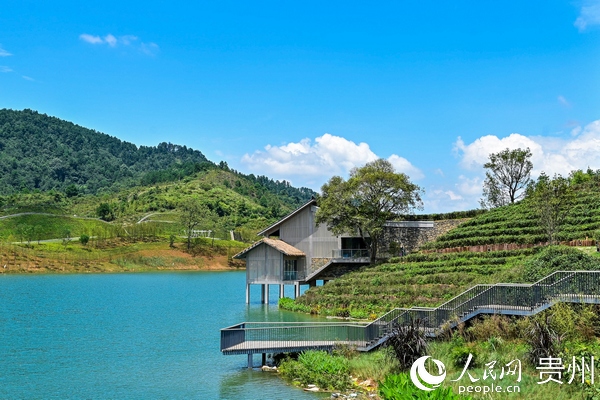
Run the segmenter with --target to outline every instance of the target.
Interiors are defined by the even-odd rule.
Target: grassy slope
[[[431,249],[498,243],[537,243],[547,241],[547,236],[539,225],[535,211],[527,199],[517,204],[498,208],[476,217],[447,233],[424,247]],[[574,203],[569,209],[566,219],[559,232],[559,239],[565,241],[580,239],[591,238],[596,230],[600,229],[600,196],[597,188],[590,185],[579,188]]]
[[[20,239],[19,225],[38,226],[40,239],[62,238],[65,230],[70,230],[72,237],[78,237],[83,233],[93,236],[99,231],[110,230],[101,234],[115,236],[124,227],[129,232],[143,216],[151,215],[144,224],[154,225],[153,229],[165,237],[171,234],[181,235],[183,230],[178,221],[180,203],[187,197],[196,196],[219,216],[216,221],[205,221],[197,229],[216,230],[218,237],[226,238],[229,230],[241,230],[249,240],[253,238],[253,233],[293,210],[296,206],[268,192],[233,172],[217,169],[196,174],[177,182],[164,183],[146,187],[138,187],[122,190],[116,193],[97,195],[90,195],[68,198],[50,193],[35,193],[6,196],[4,206],[0,210],[1,216],[27,212],[55,213],[56,217],[44,215],[28,215],[0,220],[0,238],[5,241],[16,241]],[[115,220],[108,225],[102,221],[72,217],[97,218],[96,210],[101,203],[109,203],[115,212]]]
[[[37,192],[5,196],[0,212],[2,216],[34,212],[43,214],[29,214],[0,219],[0,243],[11,250],[2,255],[2,260],[12,259],[8,264],[8,272],[89,271],[118,271],[169,268],[205,268],[209,266],[220,266],[226,269],[230,262],[229,257],[245,247],[246,243],[223,240],[214,241],[220,247],[216,251],[210,246],[199,246],[197,250],[204,255],[188,260],[179,267],[171,260],[174,256],[181,261],[184,253],[169,248],[169,236],[173,234],[179,241],[183,240],[183,228],[179,222],[179,204],[191,195],[198,198],[218,215],[216,219],[203,221],[197,229],[214,230],[218,239],[229,239],[229,230],[240,231],[244,240],[252,240],[259,229],[272,223],[279,217],[293,210],[296,205],[268,191],[256,184],[230,171],[215,169],[198,173],[181,181],[127,189],[115,193],[67,198],[62,194],[54,192]],[[96,210],[101,203],[109,203],[115,212],[115,220],[109,223],[96,219]],[[168,261],[146,260],[143,255],[145,246],[162,246],[169,254],[160,254]],[[72,240],[66,248],[60,243],[44,243],[38,244],[38,240],[63,239],[68,231]],[[83,233],[95,238],[87,247],[81,246],[77,241]],[[134,261],[126,260],[115,263],[120,252],[130,254]],[[141,224],[136,223],[144,217],[148,217]],[[143,243],[148,241],[159,242],[155,244]],[[22,242],[16,246],[9,243]]]
[[[396,307],[425,306],[436,306],[477,283],[518,282],[522,279],[520,270],[527,259],[540,250],[535,248],[523,250],[490,252],[486,253],[413,254],[403,258],[398,262],[379,265],[348,274],[322,287],[312,288],[294,302],[286,301],[282,306],[289,309],[328,315],[349,316],[360,318],[372,318]],[[496,209],[475,217],[425,246],[430,249],[496,243],[536,243],[547,239],[538,224],[535,214],[527,200],[517,204]],[[600,227],[600,196],[596,187],[589,184],[578,188],[578,195],[560,232],[561,240],[585,239],[592,236]]]
[[[177,241],[172,249],[167,241],[161,240],[130,241],[125,239],[106,239],[104,240],[92,240],[85,246],[74,240],[64,245],[60,243],[33,243],[29,245],[0,244],[0,273],[103,272],[136,272],[166,270],[186,270],[237,269],[243,267],[243,264],[231,262],[231,256],[243,249],[246,245],[240,242],[220,240],[213,243],[209,240],[199,240],[192,254],[185,251],[184,239]]]

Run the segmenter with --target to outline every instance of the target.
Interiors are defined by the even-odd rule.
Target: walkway
[[[429,336],[434,337],[444,331],[481,314],[497,314],[526,316],[533,315],[559,302],[600,304],[600,271],[558,271],[533,284],[511,284],[477,285],[436,308],[416,307],[408,309],[396,308],[371,323],[343,322],[264,323],[260,322],[246,322],[221,329],[221,350],[224,355],[237,354],[248,354],[250,367],[252,354],[296,352],[311,349],[330,350],[337,344],[345,344],[355,346],[358,351],[369,351],[381,345],[389,338],[394,326],[406,324],[415,319],[423,320]]]

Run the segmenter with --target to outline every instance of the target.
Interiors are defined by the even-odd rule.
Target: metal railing
[[[366,249],[339,249],[337,250],[332,250],[332,258],[337,259],[341,259],[339,258],[345,259],[368,258],[370,257],[370,252]]]
[[[436,336],[442,330],[456,325],[480,314],[532,315],[558,302],[587,303],[600,303],[600,271],[558,271],[532,284],[510,284],[476,285],[436,308],[414,307],[408,309],[396,308],[371,323],[334,322],[290,323],[262,323],[246,322],[221,330],[221,350],[225,353],[234,346],[242,352],[250,353],[254,349],[281,349],[292,348],[299,349],[331,346],[335,343],[344,343],[356,346],[358,350],[368,351],[386,341],[396,324],[405,325],[416,319],[422,320],[429,336]]]

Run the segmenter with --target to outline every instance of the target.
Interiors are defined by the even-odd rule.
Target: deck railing
[[[267,347],[269,343],[297,343],[301,348],[302,342],[309,348],[310,342],[317,343],[340,342],[355,345],[360,350],[367,351],[383,343],[389,336],[394,326],[406,324],[415,319],[421,319],[431,336],[435,336],[443,329],[468,320],[479,314],[533,315],[557,302],[588,303],[600,303],[600,271],[558,271],[532,284],[510,284],[476,285],[436,308],[416,307],[408,309],[396,308],[369,324],[347,322],[299,323],[262,323],[246,322],[221,330],[221,350],[225,352],[234,345],[240,348],[247,344],[249,350],[258,343]]]
[[[336,250],[332,250],[332,258],[337,259],[367,259],[370,257],[370,252],[366,249],[340,249]]]

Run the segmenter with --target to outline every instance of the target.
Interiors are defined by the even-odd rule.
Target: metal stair
[[[532,284],[510,284],[476,285],[441,305],[433,308],[426,307],[398,308],[392,310],[370,323],[337,322],[313,323],[282,323],[278,324],[245,322],[221,330],[221,351],[225,354],[248,354],[280,351],[299,351],[312,348],[331,348],[337,343],[353,345],[360,351],[369,351],[380,346],[386,342],[395,326],[407,324],[416,319],[422,320],[428,336],[436,337],[444,330],[465,322],[481,314],[497,314],[526,316],[535,314],[558,302],[583,303],[600,304],[600,271],[558,271]]]

